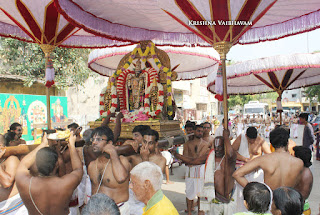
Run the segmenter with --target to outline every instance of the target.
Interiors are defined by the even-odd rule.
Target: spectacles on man
[[[21,132],[23,130],[21,129],[16,129],[15,131]]]
[[[90,141],[93,142],[100,142],[104,140],[107,141],[107,139],[99,138],[90,138]]]

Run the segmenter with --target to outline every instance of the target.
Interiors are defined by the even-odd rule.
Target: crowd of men
[[[163,174],[168,175],[168,167],[172,159],[167,153],[161,153],[158,146],[159,134],[146,125],[136,126],[132,132],[132,140],[127,140],[120,146],[115,146],[121,130],[117,122],[113,132],[108,126],[110,115],[98,128],[85,130],[80,136],[80,127],[75,123],[69,125],[71,135],[65,147],[60,141],[48,140],[46,132],[42,138],[42,143],[35,149],[26,155],[4,157],[6,148],[0,147],[0,214],[61,215],[67,214],[78,215],[123,214],[121,215],[160,214],[176,215],[178,212],[173,204],[163,193],[161,189]],[[176,147],[169,150],[171,154],[185,164],[186,202],[186,213],[190,215],[198,205],[198,214],[275,214],[311,214],[308,200],[313,184],[313,176],[309,168],[311,164],[311,153],[314,137],[306,120],[308,115],[300,114],[300,122],[304,124],[303,146],[292,147],[293,153],[289,152],[290,129],[285,125],[277,126],[269,132],[271,148],[252,121],[244,126],[245,130],[239,133],[231,145],[230,130],[222,129],[222,135],[211,135],[212,127],[209,121],[198,125],[188,121],[184,127],[187,134],[193,134],[183,146],[183,153],[179,154]],[[20,124],[14,122],[5,136],[0,135],[0,145],[5,146],[15,146],[26,143],[21,139],[22,129]],[[85,144],[80,147],[76,145],[78,140],[84,140]],[[120,113],[115,119],[120,123],[122,117]],[[267,117],[263,122],[269,122]]]

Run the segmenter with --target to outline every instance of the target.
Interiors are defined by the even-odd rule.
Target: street
[[[179,166],[178,164],[174,164],[173,169],[173,174],[175,175],[170,175],[170,180],[174,182],[174,184],[170,184],[168,185],[164,183],[162,187],[164,193],[172,202],[180,214],[187,214],[183,211],[186,209],[185,185],[184,178],[183,180],[185,169],[184,165]],[[315,153],[312,164],[311,168],[312,173],[313,171],[314,182],[312,191],[309,197],[309,202],[311,207],[312,215],[316,215],[319,213],[320,193],[320,181],[318,180],[320,177],[320,161],[315,160]],[[297,145],[302,145],[303,126],[299,124],[298,139],[293,139]],[[198,214],[195,211],[194,214]],[[269,140],[266,141],[269,142]]]

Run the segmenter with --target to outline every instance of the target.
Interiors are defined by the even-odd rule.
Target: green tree
[[[307,87],[305,92],[307,97],[312,101],[315,97],[319,103],[320,101],[320,96],[319,98],[320,92],[320,85],[314,85],[316,86]]]
[[[13,39],[0,37],[0,42],[1,50],[0,48],[1,65],[0,74],[13,74],[27,77],[25,85],[31,86],[36,80],[45,80],[45,59],[44,54],[38,44],[28,43]],[[55,72],[55,81],[56,85],[59,89],[63,89],[69,86],[73,86],[82,85],[89,76],[94,74],[87,68],[87,62],[90,49],[79,49],[57,48],[53,51],[52,56],[53,65]]]
[[[236,106],[237,105],[243,106],[245,104],[252,100],[256,100],[256,96],[254,95],[231,95],[228,100],[228,104],[229,108],[232,108]]]

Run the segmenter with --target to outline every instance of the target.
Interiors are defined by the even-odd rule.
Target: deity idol
[[[144,99],[145,95],[145,90],[146,86],[145,75],[143,72],[142,74],[141,63],[139,59],[136,64],[136,66],[134,70],[135,74],[128,74],[127,83],[128,97],[128,104],[129,110],[136,110],[143,106]]]
[[[150,91],[150,104],[151,102],[150,109],[152,111],[156,111],[158,102],[158,89],[159,91],[157,84],[156,79],[153,79],[153,85]]]

